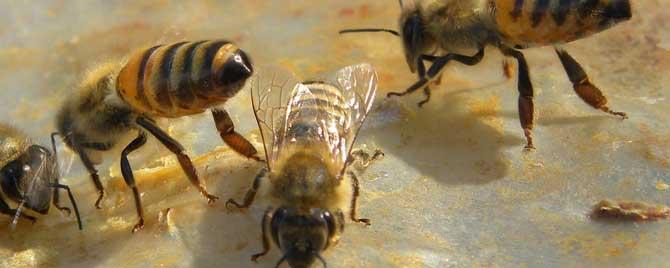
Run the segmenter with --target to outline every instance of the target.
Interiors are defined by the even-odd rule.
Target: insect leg
[[[268,208],[265,212],[264,216],[261,223],[262,231],[262,237],[263,251],[259,253],[252,255],[251,260],[256,263],[258,258],[263,256],[269,252],[270,248],[270,242],[268,236],[267,229],[270,222],[272,218],[272,208]]]
[[[619,116],[623,119],[628,119],[626,113],[613,111],[607,106],[607,99],[600,89],[591,83],[587,75],[581,66],[567,51],[556,48],[555,50],[560,59],[563,66],[570,80],[573,84],[574,90],[581,99],[594,108],[598,109],[613,115]]]
[[[219,198],[207,192],[204,185],[200,182],[196,172],[196,170],[190,158],[185,154],[184,149],[181,144],[180,144],[161,129],[152,121],[144,117],[138,117],[136,121],[137,123],[148,131],[160,141],[165,147],[176,155],[180,164],[180,165],[193,185],[197,187],[201,194],[208,199],[208,203],[213,203]]]
[[[359,182],[357,177],[353,172],[349,172],[350,177],[351,176],[353,192],[350,210],[350,217],[352,221],[359,223],[363,223],[368,226],[371,225],[371,224],[369,219],[361,218],[357,218],[356,213],[357,215],[356,209],[357,211],[357,201],[359,194]]]
[[[227,207],[230,203],[231,204],[238,208],[248,208],[252,203],[253,202],[258,189],[260,186],[261,181],[265,176],[268,170],[264,168],[260,170],[260,171],[254,179],[252,187],[246,193],[242,204],[240,204],[233,199],[232,198],[228,200],[227,199],[226,205]]]
[[[533,101],[534,93],[532,84],[530,78],[528,66],[524,56],[520,51],[504,46],[500,46],[500,49],[503,54],[507,56],[514,57],[518,63],[518,90],[520,94],[518,100],[519,119],[525,135],[527,142],[525,149],[534,149],[532,136],[532,132],[534,121],[534,105]]]
[[[480,48],[476,55],[470,56],[455,54],[448,54],[441,57],[437,57],[425,55],[420,58],[419,72],[424,59],[430,61],[433,63],[426,73],[417,82],[401,93],[392,92],[387,94],[387,97],[396,96],[403,96],[422,88],[426,87],[430,81],[435,80],[449,61],[453,60],[469,66],[478,64],[484,56],[484,48]],[[426,100],[419,103],[419,107],[428,101]]]
[[[144,132],[140,132],[138,136],[129,144],[124,148],[121,154],[120,167],[121,165],[121,172],[125,182],[132,189],[134,196],[135,204],[137,212],[139,219],[138,223],[133,227],[133,232],[141,230],[144,226],[144,217],[143,208],[141,202],[141,197],[138,189],[136,185],[132,169],[129,162],[127,155],[139,148],[145,144],[147,140],[146,136]]]
[[[351,164],[356,164],[359,170],[363,170],[370,166],[374,162],[383,158],[385,155],[382,150],[376,149],[372,156],[367,152],[361,149],[359,149],[351,152],[350,160],[347,161],[347,167]]]
[[[420,81],[425,80],[426,67],[425,66],[424,60],[426,60],[432,63],[433,62],[437,59],[437,57],[428,55],[423,55],[417,59],[418,63],[417,64],[417,72],[418,78]],[[401,92],[391,92],[387,94],[387,97],[396,96],[403,96],[411,93],[417,90],[423,86],[423,85],[420,86],[415,88],[411,87],[406,90],[407,91]]]
[[[1,198],[0,199],[0,213],[3,214],[9,215],[13,217],[16,215],[17,210],[15,209],[11,209],[5,201]],[[36,219],[35,217],[22,213],[21,212],[19,216],[31,221],[35,224]]]
[[[232,120],[229,115],[225,110],[221,109],[212,109],[211,111],[218,131],[220,135],[224,142],[237,152],[249,158],[251,158],[257,161],[263,162],[263,160],[257,155],[257,151],[251,143],[241,135],[234,131],[234,125]]]
[[[53,132],[50,136],[51,140],[52,150],[53,151],[55,167],[57,174],[55,178],[55,184],[59,184],[60,172],[60,168],[59,166],[60,164],[58,159],[57,150],[55,143],[55,136],[59,135],[61,134],[57,132]],[[60,188],[56,187],[54,189],[52,202],[54,206],[55,207],[60,210],[66,212],[70,216],[71,212],[70,208],[61,206],[60,203],[60,197],[59,192],[60,194]]]
[[[74,210],[78,223],[79,230],[83,230],[83,228],[78,208],[75,200],[73,196],[69,187],[69,186],[55,183],[57,184],[52,184],[51,186],[57,189],[63,189],[67,191],[70,200]]]
[[[82,147],[80,147],[75,149],[83,163],[90,175],[99,194],[98,198],[95,203],[96,208],[100,209],[102,208],[100,205],[105,195],[105,191],[99,177],[98,172],[94,165],[87,154]]]

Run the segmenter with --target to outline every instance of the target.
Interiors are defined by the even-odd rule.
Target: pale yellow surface
[[[348,223],[340,244],[323,255],[332,267],[670,267],[670,222],[628,223],[594,221],[588,216],[593,205],[601,199],[628,199],[669,205],[670,135],[670,88],[670,13],[664,0],[635,1],[634,19],[595,36],[564,46],[585,68],[594,83],[605,92],[613,109],[628,112],[630,119],[623,121],[590,108],[576,96],[554,52],[549,47],[526,50],[536,91],[535,153],[522,153],[525,142],[516,115],[516,82],[503,77],[500,53],[489,48],[485,62],[475,67],[450,64],[439,87],[434,87],[433,101],[420,110],[415,104],[422,98],[420,93],[400,99],[386,99],[384,94],[408,87],[415,79],[406,66],[399,39],[383,33],[338,36],[338,29],[370,26],[396,28],[397,1],[278,1],[252,0],[218,1],[80,1],[18,2],[0,4],[0,94],[2,117],[46,144],[58,105],[89,68],[102,61],[121,58],[139,47],[182,40],[228,38],[248,52],[256,64],[279,64],[307,80],[312,74],[366,61],[376,66],[380,77],[378,101],[358,141],[358,147],[381,148],[387,155],[362,177],[359,215],[373,219],[370,228]],[[74,159],[64,181],[74,188],[84,220],[84,231],[78,231],[73,219],[54,209],[34,225],[22,221],[14,232],[9,229],[9,218],[0,217],[0,267],[272,267],[281,256],[275,248],[255,265],[248,258],[261,249],[260,222],[265,207],[257,205],[243,212],[225,209],[223,200],[242,197],[260,165],[237,156],[222,145],[209,115],[160,122],[193,154],[200,175],[220,201],[211,205],[188,183],[170,155],[154,140],[130,159],[136,172],[147,216],[146,228],[135,235],[130,232],[136,218],[132,195],[119,175],[118,154],[108,158],[99,171],[109,192],[101,210],[96,210],[94,188],[78,159]],[[226,105],[241,132],[260,147],[247,91],[243,91]],[[73,156],[60,145],[60,154],[66,170]]]

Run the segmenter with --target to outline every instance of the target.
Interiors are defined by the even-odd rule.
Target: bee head
[[[253,67],[250,59],[246,53],[240,49],[237,49],[229,55],[216,71],[216,80],[217,84],[227,88],[226,92],[232,96],[243,87],[246,81],[253,73]]]
[[[302,212],[295,208],[282,207],[276,210],[272,218],[270,225],[272,236],[277,246],[281,249],[283,256],[277,264],[278,268],[285,260],[293,268],[297,268],[310,267],[316,260],[320,260],[325,268],[326,264],[320,253],[331,245],[337,241],[337,236],[343,229],[343,216],[341,212],[335,215],[326,210],[314,208],[309,210],[309,212]]]
[[[0,186],[5,194],[10,198],[18,202],[24,202],[24,206],[34,211],[44,214],[48,212],[52,195],[52,189],[49,184],[57,175],[51,154],[46,148],[36,145],[32,145],[22,154],[16,159],[8,163],[0,169]]]
[[[425,29],[425,25],[422,20],[419,10],[413,0],[400,0],[402,11],[399,22],[400,26],[400,36],[402,39],[405,56],[410,69],[413,73],[416,71],[421,54],[426,46],[426,41],[424,35]]]

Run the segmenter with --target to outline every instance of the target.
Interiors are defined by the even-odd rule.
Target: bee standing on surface
[[[96,207],[100,209],[100,203],[105,193],[95,167],[97,153],[107,151],[120,142],[126,134],[137,131],[137,137],[125,147],[121,154],[121,170],[124,180],[133,191],[139,221],[132,230],[139,230],[144,226],[143,210],[140,197],[127,156],[146,143],[146,130],[177,156],[179,163],[189,179],[210,202],[214,202],[218,197],[209,194],[199,180],[192,162],[180,144],[157,126],[152,118],[157,117],[173,118],[201,113],[210,108],[217,128],[225,143],[242,155],[260,161],[255,149],[246,139],[234,131],[233,121],[225,110],[213,107],[223,104],[240,90],[253,72],[251,62],[245,53],[230,42],[224,41],[201,41],[197,42],[183,42],[167,45],[160,45],[139,51],[130,57],[123,65],[111,63],[103,65],[92,71],[80,85],[79,90],[65,102],[57,116],[58,130],[66,144],[77,153],[88,171],[99,193]]]
[[[60,210],[70,213],[70,208],[60,206],[58,189],[66,190],[73,206],[80,231],[82,226],[77,206],[69,187],[58,183],[59,173],[56,157],[51,154],[48,149],[34,143],[21,132],[7,125],[0,123],[0,213],[14,217],[13,225],[19,217],[35,222],[36,218],[24,212],[22,207],[41,214],[47,214],[50,208],[51,201]],[[12,201],[19,205],[17,209],[11,209],[7,201]]]
[[[266,212],[262,221],[263,252],[252,256],[253,261],[269,252],[271,239],[281,249],[283,256],[276,266],[287,261],[291,267],[308,267],[318,259],[326,266],[320,253],[336,243],[344,229],[345,214],[354,221],[369,224],[369,220],[356,218],[356,203],[359,192],[357,176],[347,168],[355,160],[351,153],[355,139],[373,103],[378,77],[370,64],[361,64],[341,69],[330,82],[309,82],[297,83],[293,81],[278,82],[274,76],[268,84],[260,82],[252,87],[252,100],[254,111],[263,138],[268,167],[260,171],[241,204],[231,199],[226,202],[240,208],[245,208],[251,205],[258,191],[273,204]]]
[[[387,29],[356,29],[340,31],[341,33],[358,32],[389,32],[402,38],[406,60],[412,72],[417,72],[419,81],[401,93],[389,93],[388,96],[402,96],[423,88],[426,98],[420,105],[427,103],[430,98],[429,84],[439,79],[443,69],[448,62],[455,61],[468,65],[475,65],[483,59],[485,46],[492,45],[500,49],[505,56],[515,58],[518,63],[518,90],[520,94],[518,104],[521,125],[527,140],[526,149],[533,148],[532,132],[534,118],[533,89],[526,60],[520,49],[536,46],[558,45],[586,37],[609,28],[621,21],[629,20],[632,15],[629,0],[422,0],[400,0],[402,11],[399,21],[400,25],[400,32]],[[561,48],[555,49],[573,85],[577,95],[592,107],[627,119],[626,113],[612,111],[607,105],[607,99],[599,89],[591,83],[580,64]],[[473,56],[456,54],[471,49],[479,51]],[[424,61],[432,62],[430,68],[426,69]]]

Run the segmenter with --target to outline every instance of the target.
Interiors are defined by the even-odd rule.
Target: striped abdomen
[[[495,19],[497,27],[503,41],[508,44],[522,46],[545,45],[568,42],[605,30],[619,22],[631,19],[631,8],[629,0],[493,0],[495,7]]]
[[[286,142],[301,144],[305,145],[313,143],[328,144],[328,145],[337,144],[342,134],[342,127],[346,114],[345,101],[339,89],[332,85],[320,82],[307,82],[297,88],[290,100],[287,118],[287,132],[284,136]]]
[[[117,80],[117,89],[119,96],[131,106],[136,112],[163,117],[176,117],[199,113],[212,106],[221,104],[238,92],[253,72],[251,62],[245,53],[234,45],[226,41],[201,41],[199,42],[184,42],[167,45],[161,45],[142,50],[133,55],[119,73]]]

